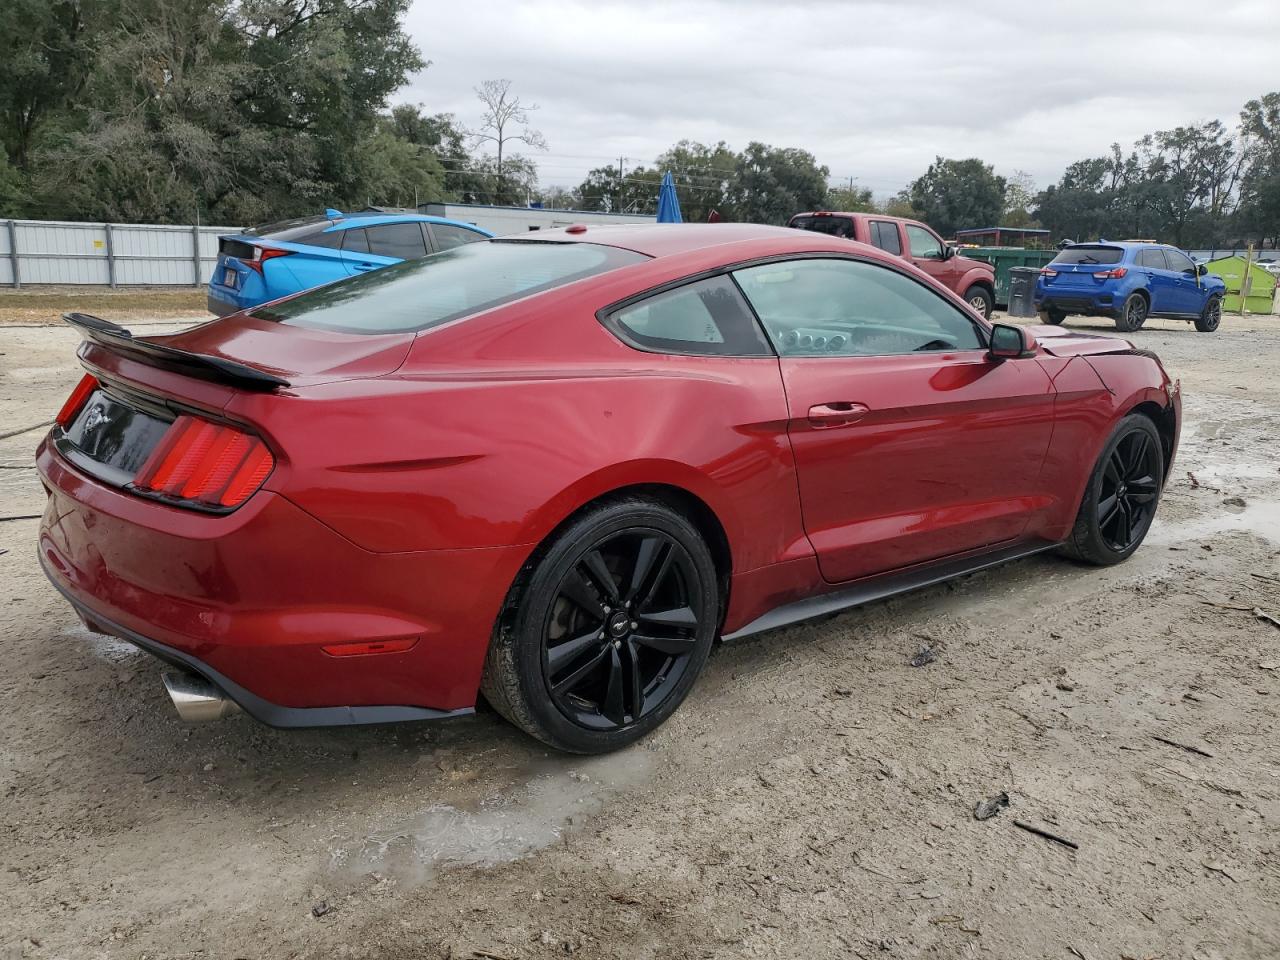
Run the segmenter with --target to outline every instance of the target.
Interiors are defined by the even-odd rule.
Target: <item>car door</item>
[[[778,352],[789,409],[789,434],[794,452],[804,524],[825,579],[838,583],[1017,539],[1034,513],[1051,504],[1039,474],[1052,431],[1054,391],[1048,376],[1033,359],[993,361],[985,350],[986,332],[958,306],[915,277],[884,264],[848,258],[807,257],[743,268],[733,273]]]
[[[1199,315],[1203,308],[1204,294],[1197,267],[1190,257],[1178,250],[1165,247],[1162,251],[1167,262],[1172,279],[1174,292],[1174,304],[1172,312],[1188,315]]]
[[[902,256],[903,250],[899,229],[899,225],[896,221],[880,220],[869,220],[868,225],[870,242],[875,246],[895,256]]]
[[[907,222],[904,227],[911,262],[948,288],[954,288],[955,272],[955,265],[947,256],[946,246],[936,234],[922,225]]]
[[[1176,287],[1176,279],[1168,267],[1161,248],[1144,248],[1137,251],[1134,265],[1143,271],[1147,279],[1147,286],[1151,295],[1151,313],[1160,313],[1177,312],[1176,304],[1178,295]]]

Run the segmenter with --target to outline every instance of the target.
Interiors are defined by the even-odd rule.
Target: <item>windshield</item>
[[[1124,252],[1123,248],[1106,246],[1077,244],[1062,250],[1053,260],[1051,264],[1084,264],[1088,265],[1097,264],[1114,264],[1120,262]]]
[[[251,311],[252,317],[305,327],[371,334],[419,331],[579,280],[648,259],[644,254],[595,244],[500,240],[471,243],[318,288],[288,300]]]

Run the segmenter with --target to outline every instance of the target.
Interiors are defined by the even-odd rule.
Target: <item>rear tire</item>
[[[1058,326],[1063,324],[1067,316],[1065,312],[1051,309],[1044,312],[1044,318],[1047,324]]]
[[[986,288],[979,285],[973,285],[966,291],[964,298],[974,310],[978,312],[984,319],[989,319],[994,306],[993,298],[991,294]]]
[[[1143,414],[1130,414],[1120,421],[1110,435],[1089,479],[1074,527],[1062,548],[1069,556],[1094,565],[1111,565],[1127,559],[1144,540],[1156,512],[1163,483],[1163,449],[1155,424]]]
[[[1200,332],[1213,332],[1217,330],[1221,320],[1222,301],[1220,297],[1212,296],[1206,303],[1201,315],[1194,321],[1196,330]]]
[[[1115,327],[1122,332],[1133,332],[1140,329],[1146,321],[1149,309],[1148,304],[1144,296],[1138,293],[1133,293],[1127,298],[1115,320]]]
[[[664,722],[682,703],[707,660],[718,626],[720,600],[716,568],[706,543],[689,520],[663,503],[628,496],[600,503],[576,517],[518,577],[496,626],[486,660],[481,691],[497,712],[532,736],[562,751],[584,754],[603,753],[633,744]]]

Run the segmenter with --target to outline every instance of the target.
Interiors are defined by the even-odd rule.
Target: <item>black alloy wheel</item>
[[[1115,322],[1117,329],[1123,332],[1132,332],[1140,329],[1146,321],[1148,314],[1148,305],[1144,296],[1136,293],[1130,295],[1125,302],[1120,313]]]
[[[1108,457],[1103,473],[1095,510],[1099,531],[1105,544],[1118,553],[1127,551],[1142,538],[1154,515],[1160,484],[1161,459],[1156,442],[1144,430],[1134,430],[1124,436]]]
[[[1066,552],[1080,560],[1099,565],[1117,564],[1131,555],[1143,541],[1154,519],[1164,479],[1164,452],[1158,431],[1150,418],[1141,414],[1130,414],[1119,422],[1106,443],[1090,477],[1074,526],[1063,547]]]
[[[559,749],[577,753],[601,753],[631,744],[661,725],[686,697],[707,659],[721,619],[720,579],[708,545],[690,519],[666,503],[631,495],[604,501],[585,509],[536,553],[513,585],[487,654],[482,683],[484,697],[498,712],[531,735]]]
[[[1212,296],[1204,307],[1201,315],[1195,322],[1195,328],[1200,332],[1215,332],[1220,325],[1222,312],[1222,301],[1220,297]]]
[[[584,727],[602,730],[616,729],[635,722],[657,708],[676,686],[698,644],[700,587],[691,555],[674,538],[656,529],[637,529],[609,535],[583,551],[561,580],[543,626],[543,675],[553,703],[571,720]]]

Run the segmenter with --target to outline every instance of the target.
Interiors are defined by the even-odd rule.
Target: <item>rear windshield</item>
[[[273,239],[281,241],[295,241],[300,238],[320,231],[336,222],[324,216],[313,216],[259,225],[243,231],[244,235]]]
[[[371,334],[418,331],[617,268],[648,260],[643,254],[595,244],[500,240],[466,244],[419,259],[402,263],[319,288],[290,299],[251,311],[253,317],[305,327]]]
[[[1076,244],[1062,250],[1053,260],[1052,264],[1114,264],[1120,262],[1124,252],[1123,248],[1106,246]]]
[[[839,237],[851,239],[855,239],[854,224],[850,217],[805,215],[793,217],[789,224],[793,228],[808,230]]]

